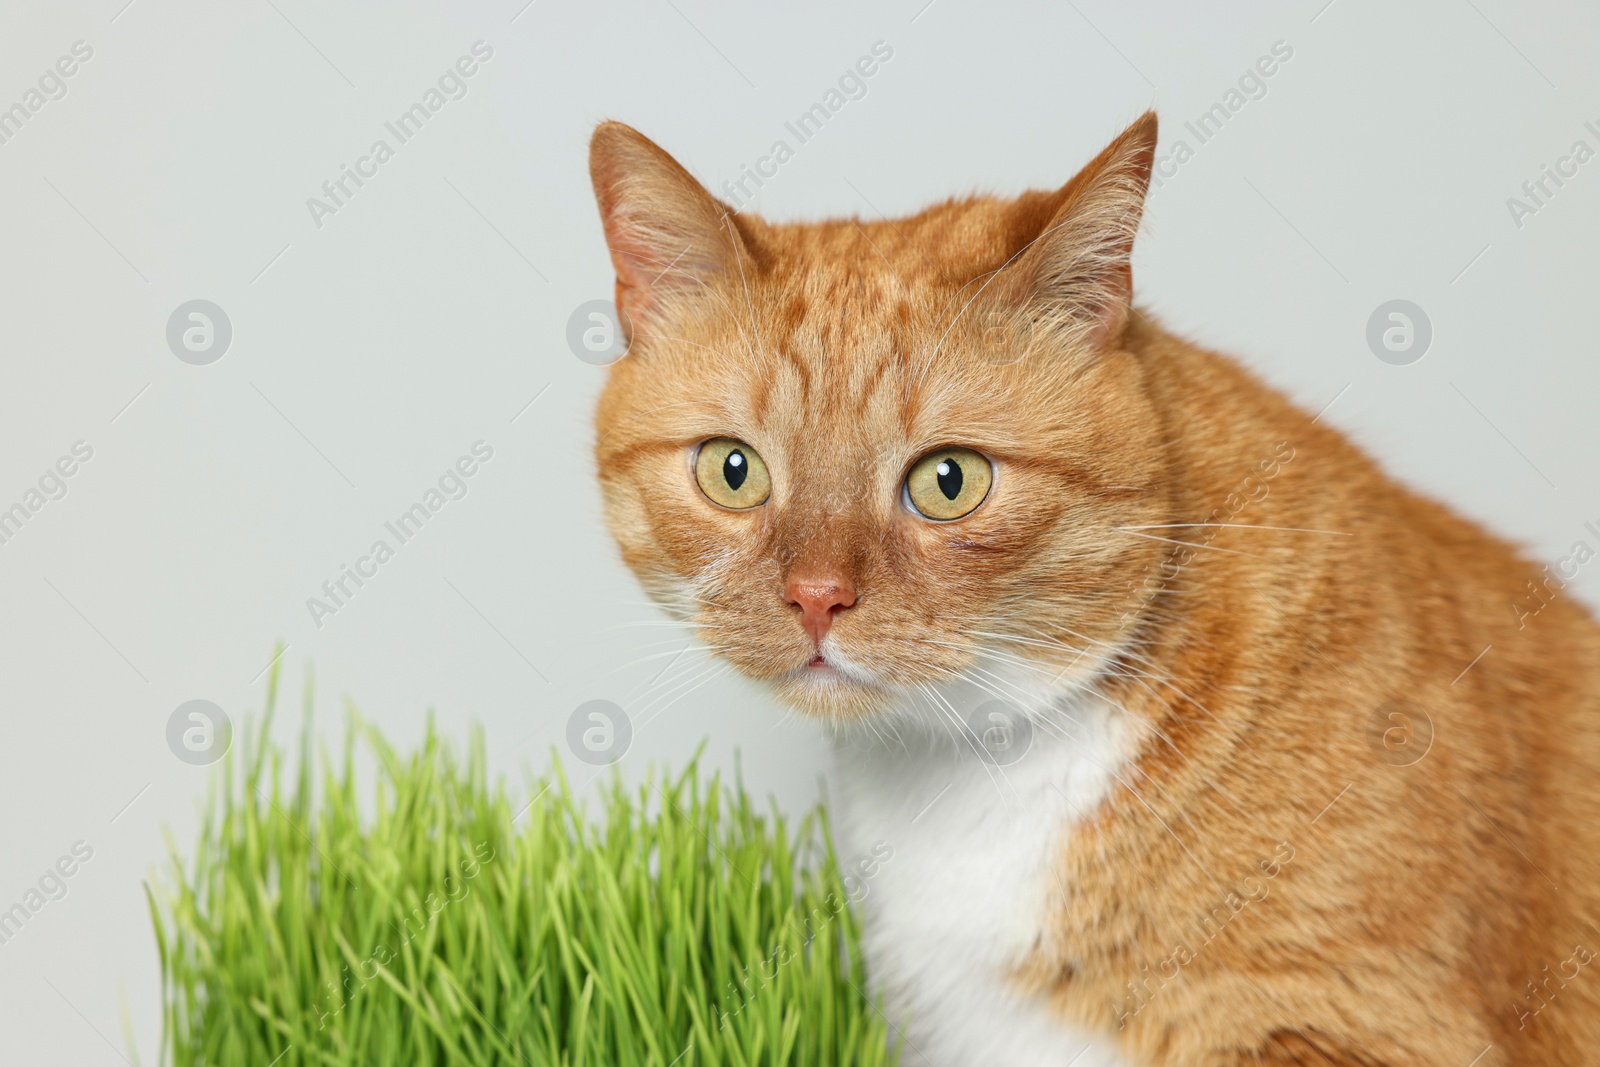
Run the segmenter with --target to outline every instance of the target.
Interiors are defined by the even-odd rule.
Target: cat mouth
[[[799,678],[814,680],[831,680],[838,681],[844,679],[844,673],[839,662],[818,649],[811,658],[795,669],[794,674]]]
[[[844,657],[819,650],[810,658],[792,670],[792,678],[814,684],[828,683],[830,687],[840,685],[862,685],[871,683],[871,679],[859,668]]]
[[[894,693],[872,671],[847,653],[836,650],[816,650],[804,659],[797,655],[777,676],[766,676],[777,698],[812,717],[835,723],[843,723],[869,716],[889,705]]]

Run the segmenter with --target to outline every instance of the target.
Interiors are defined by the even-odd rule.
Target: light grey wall
[[[1298,3],[989,5],[962,0],[739,6],[680,0],[601,5],[555,0],[455,3],[106,0],[8,5],[0,15],[0,107],[18,101],[79,40],[94,53],[0,150],[0,508],[16,503],[79,440],[94,454],[0,551],[0,806],[0,910],[11,905],[79,839],[95,854],[0,953],[0,1044],[9,1063],[118,1064],[122,996],[147,1063],[158,1045],[158,972],[140,882],[163,856],[162,826],[188,844],[207,773],[169,751],[166,724],[180,703],[206,698],[236,719],[260,708],[273,643],[284,640],[287,690],[315,663],[322,725],[331,736],[346,693],[400,742],[416,739],[429,706],[448,734],[483,721],[498,769],[542,764],[579,702],[617,700],[636,721],[627,770],[686,758],[705,736],[717,765],[742,749],[747,781],[795,808],[811,802],[824,754],[815,733],[730,676],[701,679],[703,658],[640,660],[681,646],[618,563],[602,528],[589,455],[589,409],[603,374],[568,351],[568,316],[612,285],[584,168],[587,132],[603,116],[635,123],[716,188],[754,162],[878,40],[894,55],[766,185],[752,206],[780,218],[905,212],[952,193],[1059,184],[1147,105],[1162,109],[1162,152],[1195,151],[1154,190],[1135,265],[1139,299],[1189,335],[1227,350],[1367,444],[1395,472],[1553,559],[1600,517],[1595,304],[1600,161],[1587,162],[1533,214],[1514,220],[1506,201],[1581,140],[1600,151],[1600,12],[1577,0],[1306,0]],[[338,613],[315,626],[305,603],[480,439],[494,456]],[[1379,361],[1364,340],[1368,315],[1392,298],[1419,304],[1434,329],[1426,357],[1405,367]],[[234,335],[222,359],[201,367],[176,359],[164,335],[174,309],[198,298],[224,308]],[[384,129],[481,39],[494,54],[406,145]],[[1293,54],[1206,144],[1184,129],[1281,40]],[[384,137],[395,155],[319,227],[306,202]]]

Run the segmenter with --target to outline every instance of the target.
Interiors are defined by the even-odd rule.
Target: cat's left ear
[[[593,132],[590,148],[590,172],[617,280],[617,304],[634,329],[672,300],[701,291],[706,284],[722,274],[739,270],[741,257],[749,258],[729,207],[716,199],[665,151],[639,132],[619,122],[604,122]]]
[[[1034,317],[1096,347],[1117,341],[1128,318],[1132,295],[1131,255],[1150,179],[1158,133],[1156,114],[1150,110],[1133,123],[1050,199],[1051,217],[1031,244],[1006,271],[1023,291],[1012,293],[1030,305]]]

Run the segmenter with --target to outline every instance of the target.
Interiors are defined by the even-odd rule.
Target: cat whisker
[[[1047,649],[1054,651],[1060,650],[1074,653],[1079,656],[1089,654],[1087,649],[1079,648],[1065,641],[1054,639],[1029,638],[1019,635],[976,630],[968,632],[976,636],[989,638],[1000,641]]]
[[[627,648],[631,651],[648,654],[649,649],[658,648],[674,649],[683,648],[686,640],[694,640],[678,632],[674,637],[665,637],[660,640],[648,641],[628,641]],[[611,645],[611,641],[606,641],[606,645]]]
[[[1266,525],[1227,523],[1167,523],[1165,524],[1150,524],[1113,527],[1113,529],[1123,532],[1141,530],[1160,529],[1197,528],[1242,529],[1321,534],[1333,536],[1354,536],[1353,533],[1309,528],[1296,528]]]
[[[972,736],[972,732],[945,697],[934,687],[928,687],[927,691],[935,702],[935,710],[947,718],[952,727],[958,746],[963,740],[986,771],[999,796],[1005,798],[1005,793],[996,777],[997,772],[1001,780],[1006,780],[1003,770],[991,764],[989,760],[983,758],[986,753],[979,742]]]
[[[1104,647],[1116,658],[1154,667],[1157,663],[1150,657],[1145,655],[1130,643],[1120,647],[1106,642],[1097,641],[1062,624],[1058,624],[1066,633],[1081,640]],[[1170,684],[1173,679],[1168,675],[1140,670],[1136,673],[1140,676]]]
[[[1091,691],[1108,704],[1126,715],[1142,729],[1147,729],[1159,739],[1180,758],[1188,763],[1194,763],[1194,759],[1181,750],[1171,737],[1148,720],[1106,694],[1091,687],[1069,683],[1069,687],[1078,691]],[[975,664],[961,673],[963,678],[1007,701],[1016,701],[1017,697],[1005,692],[1007,688],[1022,693],[1020,688]],[[1038,719],[1045,729],[1059,729],[1059,724],[1056,718],[1065,718],[1084,732],[1089,727],[1084,723],[1052,702],[1043,709],[1034,709]],[[1040,669],[1040,665],[1027,661],[1026,657],[1013,656],[995,653],[994,649],[972,649],[979,656],[986,656],[1040,673],[1048,673],[1048,670]],[[1166,705],[1165,700],[1149,682],[1146,677],[1159,681],[1166,681],[1151,675],[1141,675],[1111,668],[1108,673],[1116,673],[1133,681]],[[1232,797],[1225,797],[1236,813],[1243,814]],[[1186,697],[1195,707],[1210,715],[1203,705]],[[955,649],[959,647],[948,641],[932,641],[938,645],[945,645]],[[1062,732],[1059,736],[1073,739]],[[1176,689],[1176,684],[1170,687]],[[1026,694],[1021,699],[1027,699]]]
[[[634,620],[626,622],[612,624],[608,626],[599,628],[595,633],[602,634],[631,629],[652,628],[672,628],[682,632],[689,629],[688,624],[677,620],[669,619],[656,619],[652,620]]]
[[[918,644],[932,644],[957,650],[972,655],[992,658],[1050,678],[1053,683],[1058,680],[1060,672],[1053,672],[1050,666],[1040,661],[989,646],[972,647],[967,645],[933,639],[924,639]],[[981,636],[989,636],[1000,640],[1016,642],[1031,646],[1076,653],[1079,658],[1089,653],[1059,639],[1047,641],[1032,639],[1011,634],[1003,634],[986,631],[968,631]],[[1100,668],[1102,673],[1133,679],[1145,674],[1125,664],[1120,664],[1110,657]],[[1083,690],[1088,687],[1069,681],[1068,686],[1075,690]]]
[[[1259,554],[1239,550],[1222,548],[1218,546],[1161,537],[1123,528],[1111,528],[1116,532],[1135,537],[1223,553],[1241,555],[1259,559],[1267,559]]]
[[[639,726],[641,728],[699,689],[731,671],[733,666],[727,664],[723,664],[713,671],[702,677],[695,683],[661,706],[653,713],[640,721]]]
[[[712,660],[702,666],[700,673],[688,682],[675,682],[674,689],[660,695],[652,703],[656,706],[647,714],[643,714],[643,710],[651,708],[650,704],[645,705],[638,717],[634,728],[636,732],[684,698],[698,689],[733,669],[731,664]],[[665,698],[671,693],[670,699]]]
[[[1215,716],[1200,702],[1185,692],[1170,677],[1143,672],[1122,671],[1113,667],[1106,672],[1127,678],[1148,692],[1157,700],[1172,710],[1166,699],[1150,682],[1168,688],[1211,720],[1216,721]],[[1102,691],[1094,690],[1097,696],[1128,716],[1136,728],[1150,731],[1178,756],[1191,764],[1194,759],[1181,751],[1167,734],[1145,716],[1139,715]],[[1235,799],[1217,784],[1216,790],[1238,814],[1244,814]],[[1184,717],[1178,716],[1180,722]]]
[[[1102,646],[1112,653],[1100,667],[1103,673],[1130,678],[1140,677],[1163,681],[1165,677],[1140,670],[1126,662],[1118,662],[1118,657],[1140,661],[1144,659],[1131,649],[1123,649],[1105,642],[1099,642],[1072,631],[1067,631],[1080,639]],[[1089,650],[1078,648],[1067,642],[1059,639],[1031,639],[1019,635],[977,631],[971,631],[980,636],[986,636],[1005,641],[1011,641],[1034,647],[1065,650],[1076,654],[1078,658],[1089,654]]]
[[[889,717],[883,717],[881,721],[875,725],[875,730],[878,726],[900,746],[903,752],[909,755],[909,748],[897,729],[894,720]],[[869,719],[876,719],[876,716],[870,716]]]
[[[685,676],[697,671],[702,672],[720,663],[712,654],[707,657],[689,664],[681,671],[674,673],[672,669],[676,661],[672,661],[654,677],[643,682],[636,690],[632,699],[637,700],[646,699],[640,710],[649,708],[651,703],[671,693],[676,686],[684,683]],[[683,651],[687,652],[691,646],[687,646]]]
[[[659,652],[644,655],[614,666],[607,673],[616,674],[631,670],[653,661],[671,657],[671,661],[662,672],[663,677],[676,660],[690,654],[714,655],[725,650],[722,646],[717,646],[698,644],[690,644]],[[654,681],[660,681],[659,677]]]
[[[904,742],[893,729],[891,724],[885,721],[880,724],[874,716],[869,716],[862,720],[877,741],[888,747],[888,740],[880,726],[892,733],[901,746],[902,750],[907,750]]]

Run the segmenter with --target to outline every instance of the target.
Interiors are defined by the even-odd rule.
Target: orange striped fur
[[[595,131],[590,161],[633,346],[611,370],[596,416],[596,454],[611,532],[647,589],[737,669],[840,732],[914,733],[906,706],[985,662],[1054,679],[1064,692],[1105,702],[1139,740],[1092,815],[1065,826],[1041,864],[1055,882],[1031,948],[1004,980],[1073,1029],[1108,1043],[1127,1064],[1554,1065],[1600,1063],[1600,906],[1600,633],[1589,616],[1500,539],[1396,483],[1349,441],[1223,357],[1178,339],[1132,306],[1128,263],[1157,135],[1154,114],[1142,117],[1060,191],[949,201],[907,218],[776,224],[726,208],[648,139],[615,122]],[[920,455],[955,444],[989,456],[997,473],[988,497],[968,517],[936,524],[906,506],[901,483]],[[690,464],[698,443],[721,436],[747,443],[771,472],[771,499],[744,512],[719,508],[698,487]],[[852,604],[831,607],[825,662],[786,591],[799,582],[850,590]],[[1528,613],[1530,579],[1549,605]]]

